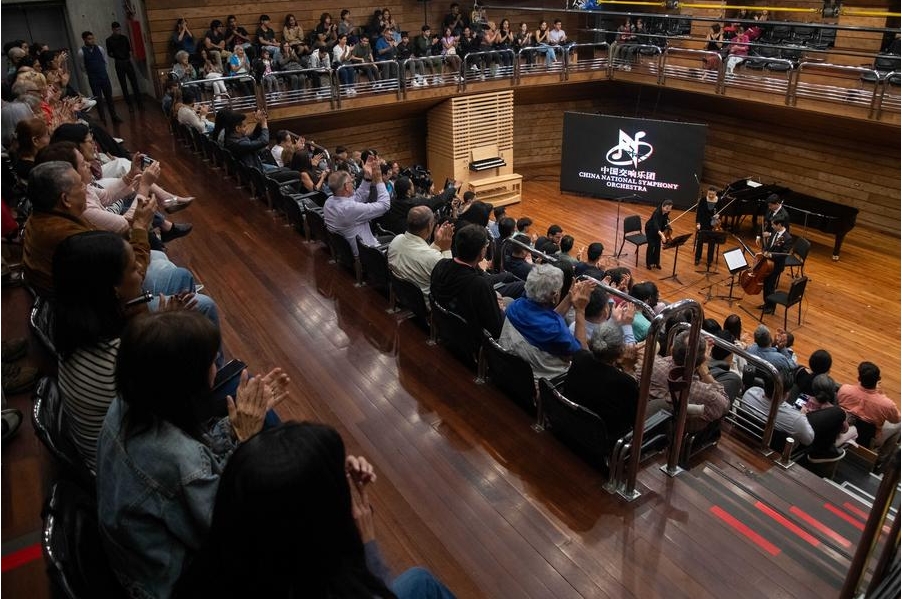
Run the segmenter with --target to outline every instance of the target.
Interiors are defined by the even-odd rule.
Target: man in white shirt
[[[562,48],[561,53],[563,49],[570,45],[566,34],[562,27],[562,21],[559,19],[555,19],[552,29],[548,33],[548,44],[554,48]]]
[[[443,258],[451,258],[452,254],[450,250],[453,233],[453,225],[448,221],[436,229],[433,244],[427,244],[435,226],[435,216],[428,206],[415,206],[408,211],[406,232],[395,237],[388,248],[388,264],[395,274],[418,285],[428,301],[432,271],[436,263]]]
[[[364,244],[371,246],[379,245],[380,241],[375,238],[370,227],[370,221],[386,213],[390,207],[390,196],[384,183],[378,157],[374,154],[370,154],[364,167],[364,178],[359,187],[355,188],[354,179],[348,172],[338,171],[330,174],[328,182],[333,194],[325,203],[323,211],[326,227],[331,232],[341,234],[348,242],[355,257],[358,253],[356,237],[360,237]],[[376,188],[376,198],[374,202],[369,202],[371,186]]]

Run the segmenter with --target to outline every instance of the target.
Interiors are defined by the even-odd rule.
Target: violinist
[[[758,307],[764,310],[764,314],[774,314],[775,305],[767,302],[767,298],[775,292],[777,280],[784,268],[786,257],[792,246],[792,239],[786,227],[786,220],[778,214],[772,221],[772,233],[765,239],[756,239],[756,242],[763,251],[766,258],[772,259],[774,267],[771,273],[765,278],[763,286],[763,296],[765,303]]]
[[[701,258],[704,241],[702,237],[701,231],[711,231],[719,229],[719,217],[716,211],[716,207],[718,199],[716,187],[709,187],[704,200],[699,202],[696,215],[696,233],[695,266],[699,265]],[[707,266],[710,267],[714,259],[716,247],[716,243],[710,235],[707,239]]]
[[[661,244],[668,240],[667,234],[670,230],[669,214],[672,209],[673,203],[671,200],[667,199],[658,207],[654,211],[645,225],[645,232],[647,240],[646,265],[647,269],[661,269],[660,258]]]

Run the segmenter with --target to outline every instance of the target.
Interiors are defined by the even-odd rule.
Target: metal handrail
[[[784,387],[781,374],[774,365],[760,357],[749,352],[702,329],[701,333],[704,338],[717,346],[743,358],[749,363],[753,364],[757,370],[772,380],[774,390],[769,411],[765,420],[765,426],[761,434],[759,451],[767,457],[774,453],[770,446],[776,424],[776,418],[780,405],[784,400]],[[673,336],[679,332],[689,328],[689,323],[678,323],[668,332],[667,347],[671,344]],[[755,436],[755,432],[739,423],[734,418],[733,422],[747,432]]]
[[[308,88],[302,81],[301,88],[282,91],[268,92],[261,90],[264,107],[293,104],[298,102],[314,100],[323,100],[327,98],[321,92],[328,89],[328,99],[333,99],[332,71],[326,67],[314,68],[272,71],[271,75],[279,79],[283,79],[291,77],[303,77],[308,80],[312,74],[328,78],[329,82],[328,88]]]
[[[441,86],[445,84],[443,72],[426,74],[427,69],[431,70],[437,66],[443,71],[444,65],[450,62],[458,62],[454,83],[459,86],[461,78],[460,75],[460,58],[456,55],[449,56],[436,56],[410,57],[402,61],[400,69],[402,74],[399,78],[402,92],[405,98],[407,93],[408,86],[407,79],[407,73],[410,72],[413,78],[423,77],[427,85],[431,76],[433,85],[437,85],[434,78],[439,77],[441,81]],[[422,65],[422,75],[418,74],[416,70],[417,65]],[[446,60],[452,56],[457,59],[453,61]]]
[[[839,599],[850,599],[858,595],[857,591],[864,575],[869,557],[876,547],[884,523],[888,515],[900,478],[900,454],[897,448],[892,458],[888,458],[889,468],[884,474],[867,521],[861,535],[847,575],[839,595]],[[897,525],[901,516],[897,514],[894,529],[897,537],[899,529]],[[887,542],[887,548],[896,544],[896,540],[891,537]]]
[[[215,100],[224,96],[226,99],[229,109],[236,110],[255,110],[260,108],[257,91],[257,83],[254,77],[250,75],[241,75],[217,77],[208,79],[204,78],[184,82],[179,84],[180,89],[191,86],[197,87],[210,85],[220,82],[226,83],[238,81],[250,82],[254,90],[254,95],[232,97],[231,94],[214,94],[214,100],[210,101],[204,100],[198,97],[197,103],[201,105],[206,105],[215,108]],[[252,99],[252,102],[247,100]]]
[[[511,64],[511,74],[507,77],[512,83],[516,81],[517,57],[512,48],[486,51],[471,52],[463,56],[461,63],[461,89],[465,92],[468,81],[469,68],[475,64],[476,60],[487,56],[494,57],[503,56],[508,56]]]
[[[791,97],[792,101],[791,105],[795,107],[798,97],[798,83],[805,71],[814,69],[837,73],[847,73],[858,74],[859,78],[867,74],[872,74],[875,79],[875,85],[869,105],[869,118],[873,117],[875,111],[878,105],[878,101],[882,98],[882,94],[877,93],[882,89],[881,82],[881,78],[878,71],[871,67],[857,67],[849,65],[839,65],[827,63],[805,61],[800,63],[798,69],[799,73],[796,78],[796,82],[793,87]]]
[[[571,70],[577,71],[582,70],[592,70],[603,68],[609,78],[611,77],[613,64],[612,51],[612,45],[605,42],[594,42],[592,43],[575,43],[570,45],[564,59],[565,71],[565,79],[569,79],[569,74]],[[593,53],[593,59],[585,61],[579,61],[578,56],[578,50],[586,48],[591,48]],[[599,49],[603,49],[607,52],[605,58],[595,58],[594,55]],[[576,56],[576,60],[571,60],[570,55]],[[571,65],[576,65],[576,67],[571,67]]]
[[[387,88],[395,91],[397,99],[401,100],[401,91],[399,77],[399,62],[392,60],[375,62],[358,62],[341,64],[335,71],[335,80],[338,92],[335,96],[337,108],[341,108],[342,98],[342,91],[358,93],[358,83],[341,84],[341,72],[346,71],[354,72],[363,67],[368,67],[374,69],[377,75],[382,71],[380,67],[386,66],[390,72],[394,72],[394,76],[386,79],[378,79],[368,81],[368,88],[360,88],[364,93],[371,92],[383,91]]]
[[[715,89],[715,93],[722,93],[723,77],[723,58],[719,52],[708,50],[700,50],[674,47],[669,46],[663,50],[661,57],[661,65],[659,70],[658,85],[664,85],[667,78],[667,59],[671,56],[688,58],[697,57],[701,63],[707,58],[715,55],[719,61],[718,74]],[[682,67],[673,67],[676,68],[684,68]],[[703,73],[706,71],[701,69]]]
[[[652,320],[647,334],[641,374],[634,432],[632,443],[633,447],[642,447],[643,428],[646,416],[651,375],[654,361],[656,343],[654,342],[668,317],[686,310],[690,311],[693,326],[690,330],[689,344],[686,359],[687,363],[694,363],[698,337],[704,315],[702,306],[695,299],[683,299],[667,306]],[[675,424],[674,438],[668,458],[668,463],[663,469],[669,476],[676,476],[681,470],[677,464],[686,422],[686,410],[680,410]],[[616,492],[629,502],[639,497],[640,493],[635,488],[639,465],[639,451],[632,451],[626,473],[626,479]],[[680,402],[685,403],[692,380],[692,371],[684,370],[684,379],[687,383],[681,394]]]
[[[764,62],[763,69],[768,70],[769,65],[778,64],[785,65],[786,80],[785,84],[784,101],[784,105],[790,105],[794,79],[793,74],[796,70],[796,65],[791,59],[747,56],[745,61],[757,59]],[[724,93],[727,86],[750,89],[757,91],[774,92],[778,91],[779,87],[774,83],[765,83],[760,80],[756,81],[744,81],[743,78],[727,79],[725,72],[722,75],[722,93]]]

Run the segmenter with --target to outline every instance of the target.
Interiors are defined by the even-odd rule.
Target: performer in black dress
[[[669,214],[674,203],[670,200],[666,200],[658,207],[657,207],[645,225],[645,233],[647,238],[646,267],[650,269],[654,268],[661,269],[660,260],[661,243],[665,240],[665,232],[669,227]]]
[[[707,242],[707,266],[710,267],[714,259],[715,254],[716,244],[710,236],[703,240],[703,231],[713,231],[715,222],[718,217],[716,216],[717,190],[713,187],[709,187],[705,198],[699,202],[696,217],[696,230],[695,265],[699,265],[701,258],[704,243]]]

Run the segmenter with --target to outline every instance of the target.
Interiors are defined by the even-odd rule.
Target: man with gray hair
[[[33,206],[33,212],[28,220],[24,235],[23,260],[26,279],[39,295],[52,297],[53,283],[52,261],[54,253],[58,245],[69,236],[95,229],[83,217],[87,202],[86,187],[80,175],[68,162],[50,161],[33,167],[29,177],[29,193]],[[155,202],[139,197],[129,234],[139,271],[144,275],[150,260],[148,230],[153,218]]]
[[[388,250],[388,262],[391,269],[397,276],[415,283],[419,286],[427,301],[430,290],[430,279],[435,265],[443,258],[452,258],[451,243],[454,230],[452,223],[447,222],[435,229],[435,216],[428,206],[415,206],[407,213],[407,231],[395,237],[390,244]],[[428,241],[435,230],[434,242],[430,245]]]
[[[539,264],[530,271],[525,286],[525,295],[511,304],[506,311],[506,317],[499,340],[501,346],[525,359],[532,367],[535,378],[552,378],[567,371],[572,356],[581,349],[588,349],[585,324],[585,308],[595,284],[590,281],[575,281],[566,297],[560,298],[563,282],[563,272],[554,266]],[[572,306],[575,310],[576,323],[572,334],[563,317]]]
[[[706,344],[703,337],[699,335],[694,364],[694,373],[689,391],[687,414],[687,431],[692,432],[702,430],[710,423],[722,418],[729,406],[729,401],[722,384],[715,380],[708,369],[706,361]],[[662,399],[672,404],[668,381],[674,368],[685,366],[689,351],[689,331],[682,331],[674,337],[670,356],[656,356],[652,371],[649,392],[649,399]]]
[[[773,345],[773,338],[768,328],[762,324],[757,327],[754,332],[754,344],[749,346],[746,350],[751,354],[757,356],[773,365],[781,375],[784,386],[784,389],[788,389],[792,384],[796,367],[792,360]]]
[[[364,244],[371,246],[379,245],[382,240],[377,240],[370,227],[370,221],[384,215],[390,209],[390,196],[382,179],[382,173],[379,159],[371,153],[364,167],[364,178],[359,187],[355,187],[354,178],[347,171],[338,171],[329,175],[328,184],[334,194],[326,200],[323,209],[324,219],[327,229],[331,232],[340,234],[347,240],[354,256],[358,254],[356,237],[360,237]],[[376,191],[376,202],[369,202],[370,190],[373,186]]]

